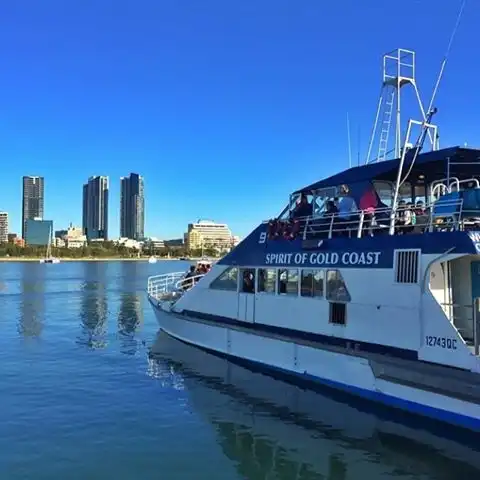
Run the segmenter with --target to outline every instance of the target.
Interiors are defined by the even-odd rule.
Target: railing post
[[[360,215],[359,228],[358,226],[357,238],[361,238],[362,236],[362,232],[364,220],[364,211],[362,210]]]
[[[329,229],[329,234],[328,238],[331,239],[332,237],[333,228],[334,218],[335,214],[330,214],[332,215]]]
[[[479,300],[480,300],[479,296],[474,299],[473,312],[473,329],[474,349],[475,355],[479,355],[479,332],[480,334],[478,327],[478,311],[480,303]]]

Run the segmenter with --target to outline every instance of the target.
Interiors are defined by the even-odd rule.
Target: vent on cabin
[[[395,267],[395,283],[414,284],[418,283],[419,276],[419,272],[420,250],[414,249],[416,250],[395,250],[395,259],[394,263]]]

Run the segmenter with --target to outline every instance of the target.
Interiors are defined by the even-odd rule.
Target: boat
[[[52,256],[51,246],[52,232],[51,227],[49,230],[49,236],[47,245],[47,249],[45,258],[40,259],[39,263],[46,264],[56,264],[60,263],[60,259]]]
[[[151,347],[148,358],[148,375],[159,380],[165,389],[185,392],[189,402],[188,411],[206,418],[211,424],[217,436],[217,441],[242,474],[254,470],[247,478],[349,478],[347,471],[353,469],[359,478],[387,478],[400,472],[407,477],[416,477],[420,471],[429,478],[454,476],[460,469],[466,478],[476,478],[480,469],[480,448],[475,435],[449,436],[443,425],[409,419],[386,410],[376,411],[367,405],[352,404],[339,392],[331,390],[314,391],[300,388],[259,372],[250,370],[240,363],[235,363],[174,339],[160,331]],[[332,457],[344,464],[344,476],[332,470]],[[296,472],[309,471],[310,475],[292,475]]]
[[[326,386],[372,402],[444,423],[450,427],[480,432],[480,315],[480,150],[457,146],[440,149],[433,100],[425,111],[415,81],[415,52],[399,49],[384,56],[383,86],[365,165],[353,167],[294,191],[279,217],[261,222],[241,243],[219,261],[199,281],[186,286],[184,278],[174,273],[148,278],[147,294],[161,329],[173,337],[216,355],[247,363],[252,367],[270,372],[305,387]],[[421,120],[409,119],[402,141],[399,111],[393,115],[394,106],[400,107],[404,86],[415,90]],[[395,133],[393,159],[387,159],[389,144],[388,130]],[[377,129],[380,133],[376,158],[371,158]],[[416,127],[420,131],[416,141],[412,141]]]
[[[157,263],[157,258],[155,256],[151,256],[150,258],[149,256],[148,263],[153,264]]]

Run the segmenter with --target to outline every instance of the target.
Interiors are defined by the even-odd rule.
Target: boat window
[[[298,269],[280,269],[278,272],[278,293],[284,295],[298,295]]]
[[[258,292],[271,293],[275,293],[276,279],[276,273],[277,273],[275,269],[258,269]]]
[[[246,293],[255,293],[255,269],[241,269],[241,277],[240,275],[241,283],[241,292]]]
[[[237,289],[238,267],[230,267],[225,271],[210,284],[210,288],[214,289],[223,290],[236,291]]]
[[[323,270],[302,270],[301,275],[301,296],[308,297],[323,297],[324,274]]]
[[[374,183],[374,187],[382,203],[391,208],[393,197],[393,186],[390,182],[376,181]]]
[[[398,200],[400,201],[402,200],[408,203],[412,203],[413,202],[412,195],[412,188],[411,183],[408,183],[408,182],[401,185],[399,191]]]
[[[327,270],[327,283],[326,296],[327,300],[334,302],[350,302],[351,298],[344,281],[340,271],[338,270]]]

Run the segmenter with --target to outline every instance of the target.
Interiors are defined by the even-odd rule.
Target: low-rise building
[[[27,219],[25,223],[25,241],[26,245],[31,246],[47,246],[49,242],[51,242],[53,234],[53,221],[49,220],[44,220],[37,218],[35,219]]]
[[[87,243],[87,236],[83,233],[83,229],[79,227],[74,227],[71,223],[68,229],[56,231],[55,246],[59,247],[76,248],[80,248],[84,247]]]
[[[219,224],[209,220],[200,220],[196,223],[189,224],[185,237],[185,242],[188,250],[213,249],[220,251],[229,251],[232,247],[232,234],[227,224]]]
[[[144,240],[143,244],[143,248],[150,251],[157,251],[165,248],[165,242],[155,237],[149,237]]]
[[[114,241],[115,244],[119,246],[123,246],[126,248],[130,249],[141,250],[142,246],[142,243],[138,241],[124,237],[120,237],[118,240]]]

